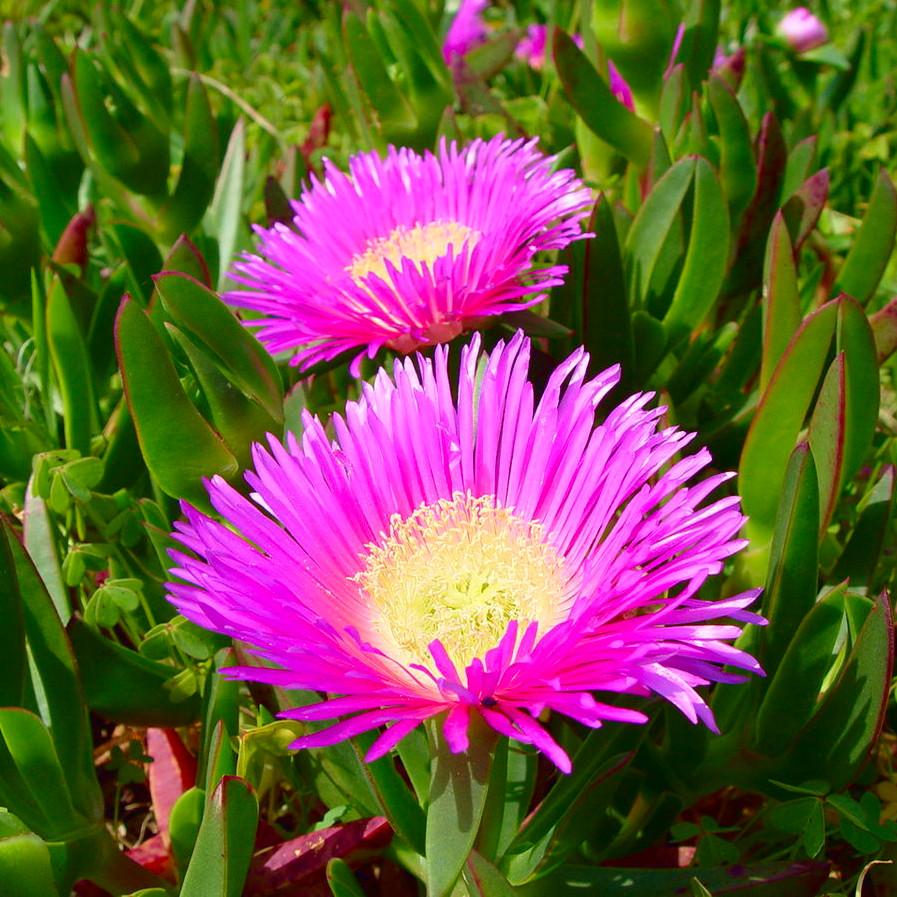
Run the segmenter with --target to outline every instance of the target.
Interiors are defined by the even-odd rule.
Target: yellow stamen
[[[355,255],[346,269],[356,283],[371,274],[376,274],[385,280],[389,280],[386,265],[387,260],[400,270],[404,257],[410,260],[421,270],[423,263],[431,267],[436,260],[446,254],[451,244],[455,255],[460,253],[466,242],[471,249],[481,237],[479,232],[458,222],[448,220],[416,225],[410,228],[403,226],[396,227],[386,238],[375,238],[369,241],[364,252]]]
[[[355,578],[367,594],[372,610],[372,626],[386,652],[404,663],[430,663],[429,643],[438,638],[460,670],[498,644],[511,620],[519,620],[522,632],[530,621],[538,621],[540,634],[560,621],[567,584],[563,560],[545,540],[542,525],[519,518],[509,509],[496,507],[494,497],[455,493],[452,499],[421,506],[406,519],[394,514],[388,534],[380,545],[371,545],[362,570]]]

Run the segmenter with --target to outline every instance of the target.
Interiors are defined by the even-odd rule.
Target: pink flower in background
[[[825,44],[828,40],[828,33],[824,24],[806,7],[798,7],[785,14],[776,27],[776,34],[783,40],[797,53],[803,53]]]
[[[444,58],[447,63],[452,63],[455,58],[464,56],[468,51],[481,44],[486,40],[487,31],[482,19],[482,13],[489,4],[489,0],[461,0],[457,12],[454,17],[443,42],[442,50]]]
[[[547,36],[548,26],[544,24],[530,24],[523,38],[519,41],[515,50],[515,56],[537,71],[541,71],[544,67],[546,58]],[[583,48],[583,37],[578,34],[572,34],[572,39],[578,47]]]
[[[326,700],[281,714],[302,721],[333,721],[329,728],[303,735],[294,747],[321,747],[387,725],[367,753],[369,761],[383,755],[423,720],[446,712],[444,734],[454,753],[467,749],[470,718],[477,714],[496,731],[542,750],[563,772],[571,769],[569,758],[539,719],[546,709],[596,728],[605,721],[644,722],[643,713],[598,701],[593,693],[660,695],[691,720],[714,728],[713,714],[696,688],[714,681],[740,681],[733,668],[760,673],[756,660],[731,645],[747,622],[763,622],[747,609],[758,591],[714,601],[698,597],[699,589],[745,542],[737,537],[743,521],[736,496],[707,500],[730,474],[696,478],[711,460],[707,449],[679,458],[693,435],[661,424],[664,408],[647,408],[651,394],[634,395],[596,420],[596,407],[619,381],[619,367],[586,379],[588,355],[580,348],[556,369],[539,397],[528,377],[530,342],[520,333],[485,356],[478,335],[462,350],[457,380],[450,372],[448,348],[438,347],[433,358],[403,359],[380,373],[329,427],[306,414],[303,437],[254,446],[254,471],[247,472],[248,498],[216,476],[206,487],[222,523],[183,503],[186,520],[177,524],[170,599],[186,617],[200,625],[249,643],[268,666],[237,668],[230,675],[291,688],[328,693]]]
[[[634,110],[634,98],[630,87],[611,61],[608,61],[608,67],[609,85],[612,92],[619,102],[631,110]]]
[[[544,299],[544,290],[562,282],[564,265],[533,266],[537,252],[559,249],[584,236],[579,225],[591,206],[591,194],[569,169],[553,170],[554,160],[536,150],[536,140],[507,140],[500,136],[485,142],[478,139],[465,148],[443,142],[437,155],[390,147],[385,159],[370,151],[350,158],[348,175],[325,161],[325,175],[292,203],[293,225],[257,226],[258,254],[245,254],[229,276],[245,288],[224,294],[229,304],[260,313],[246,322],[272,353],[292,352],[292,363],[305,367],[354,349],[372,356],[382,347],[408,353],[419,346],[447,341],[487,317],[525,308]]]

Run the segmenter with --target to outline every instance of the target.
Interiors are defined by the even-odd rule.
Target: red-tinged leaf
[[[654,132],[649,123],[640,118],[619,102],[585,55],[562,29],[555,27],[553,46],[554,61],[567,98],[588,127],[598,136],[620,152],[640,168],[644,168],[649,161]]]
[[[779,362],[761,399],[745,441],[739,466],[739,483],[745,511],[749,518],[748,531],[761,544],[771,536],[781,495],[786,466],[821,378],[835,326],[838,302],[829,302],[807,317],[794,337]]]
[[[870,321],[875,343],[878,363],[883,364],[897,349],[897,297],[895,297],[880,310],[871,316]]]
[[[897,232],[897,190],[884,168],[882,168],[870,199],[868,209],[835,284],[835,291],[847,293],[862,305],[872,298],[889,262],[894,249]]]
[[[765,390],[774,369],[801,323],[800,297],[797,280],[797,272],[791,240],[783,216],[777,212],[770,232],[764,269],[763,309],[763,346],[760,381],[760,390]]]
[[[842,351],[832,363],[823,383],[809,426],[809,441],[816,467],[818,477],[820,509],[820,535],[825,532],[840,494],[843,475],[846,429],[846,412],[847,396],[845,355]]]
[[[763,118],[757,140],[757,186],[753,197],[742,218],[733,256],[733,262],[726,289],[726,294],[755,289],[761,283],[763,255],[766,238],[777,207],[787,158],[787,150],[777,118],[769,111]]]
[[[221,475],[228,479],[238,472],[238,462],[219,436],[205,421],[186,395],[174,366],[156,329],[138,304],[126,296],[122,302],[116,321],[116,348],[125,391],[141,449],[149,469],[163,490],[174,497],[186,498],[207,507],[207,497],[201,481],[203,476]]]
[[[476,851],[472,851],[465,865],[463,875],[470,897],[515,897],[519,892],[494,865]]]
[[[388,821],[381,816],[330,827],[306,834],[270,849],[256,853],[249,873],[244,894],[248,897],[267,895],[289,885],[302,885],[308,888],[324,876],[327,864],[331,858],[350,860],[358,852],[383,848],[393,836]]]
[[[197,764],[195,758],[187,749],[175,730],[150,727],[146,734],[146,752],[154,761],[147,766],[149,788],[158,832],[166,847],[166,854],[169,841],[169,818],[172,807],[181,794],[195,785]]]
[[[88,261],[88,235],[96,220],[96,216],[92,206],[88,205],[84,211],[76,213],[69,222],[60,238],[52,255],[52,260],[60,265],[77,264],[83,271]]]
[[[799,142],[788,155],[784,180],[782,186],[782,194],[789,197],[810,175],[816,160],[816,154],[818,139],[814,134]]]
[[[175,876],[167,840],[160,832],[150,837],[137,846],[126,851],[127,856],[146,870],[175,883]]]
[[[874,335],[865,313],[858,303],[848,296],[841,294],[836,332],[838,349],[846,354],[846,416],[843,482],[848,482],[861,467],[871,446],[879,414],[880,394],[879,374]]]
[[[708,96],[718,127],[720,142],[720,176],[728,204],[729,214],[734,228],[743,212],[755,194],[757,185],[757,167],[752,144],[749,125],[734,92],[720,76],[712,75],[708,84]]]
[[[186,235],[182,234],[177,239],[163,262],[162,272],[178,272],[189,276],[208,288],[212,286],[211,275],[207,264],[203,256],[198,249]]]
[[[807,179],[784,203],[781,210],[788,227],[796,255],[806,239],[815,227],[828,197],[830,178],[828,169],[823,169]]]
[[[307,168],[311,169],[311,155],[316,150],[321,149],[327,145],[329,138],[332,116],[332,110],[329,103],[324,103],[317,110],[314,115],[306,138],[300,146],[300,151],[305,162]]]
[[[237,777],[225,776],[219,783],[207,803],[189,865],[184,876],[181,893],[187,897],[242,897],[249,892],[244,887],[253,852],[258,818],[258,804],[255,796],[247,784]]]

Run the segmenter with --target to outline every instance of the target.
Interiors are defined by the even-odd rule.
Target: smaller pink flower
[[[776,33],[795,53],[803,53],[825,44],[828,40],[828,33],[824,24],[806,7],[798,7],[788,12],[779,22],[776,28]]]
[[[634,112],[634,101],[631,89],[628,84],[611,61],[608,61],[608,66],[609,84],[612,92],[619,102]]]
[[[535,70],[540,71],[545,67],[548,25],[538,23],[529,25],[525,36],[519,41],[515,51],[515,56]],[[572,40],[581,50],[583,46],[583,37],[578,34],[572,34]]]
[[[462,57],[473,48],[485,42],[487,34],[486,28],[482,18],[483,11],[489,4],[488,0],[462,0],[449,28],[443,43],[442,50],[445,61],[450,64],[456,59]]]

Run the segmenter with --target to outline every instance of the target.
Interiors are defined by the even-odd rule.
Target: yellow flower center
[[[479,232],[455,221],[435,221],[427,224],[418,224],[412,227],[398,226],[385,238],[376,238],[369,240],[363,252],[355,255],[346,269],[356,283],[373,273],[385,280],[389,280],[386,264],[387,260],[400,270],[404,258],[411,260],[420,271],[424,263],[431,267],[436,260],[446,254],[450,245],[457,256],[466,242],[473,247],[481,236]]]
[[[406,519],[393,515],[389,533],[380,545],[370,545],[364,568],[355,578],[366,592],[372,608],[372,626],[384,651],[403,663],[429,664],[429,644],[438,638],[459,670],[497,645],[512,620],[520,621],[522,633],[528,623],[537,621],[542,635],[560,620],[569,586],[562,559],[545,540],[542,525],[516,517],[511,510],[496,506],[493,496],[474,497],[458,492],[450,499],[419,507]]]

